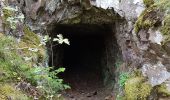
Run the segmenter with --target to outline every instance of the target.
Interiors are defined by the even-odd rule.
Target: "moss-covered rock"
[[[20,81],[23,80],[33,84],[37,80],[32,79],[31,73],[30,75],[31,69],[34,65],[38,65],[38,64],[42,65],[43,61],[45,61],[46,51],[45,47],[41,45],[40,44],[40,38],[36,34],[32,32],[28,29],[26,30],[25,28],[24,33],[26,34],[22,37],[20,42],[17,41],[17,39],[11,36],[7,36],[1,33],[0,34],[0,75],[0,85],[10,83],[17,84],[19,80]],[[15,93],[11,92],[12,94],[11,94],[7,92],[3,93],[3,92],[0,92],[0,96],[1,94],[1,93],[5,94],[5,98],[7,97],[11,97],[13,99],[11,100],[29,100],[24,98],[25,98],[22,93],[18,92],[14,92],[19,94],[14,94]],[[10,91],[16,91],[18,90],[12,90],[11,84],[10,86],[7,86],[7,89],[8,87]],[[4,87],[0,86],[0,90],[3,91],[4,91]],[[37,51],[32,50],[31,48],[37,49]],[[7,100],[8,99],[1,99],[3,100]],[[20,99],[20,97],[24,97],[22,98]]]
[[[154,0],[143,0],[143,1],[146,6],[147,7],[152,6],[150,5],[154,4]]]
[[[163,16],[163,13],[158,10],[155,6],[151,6],[153,7],[150,7],[142,12],[142,13],[139,17],[135,24],[135,31],[136,33],[139,32],[140,29],[149,29],[151,27],[161,24],[161,19],[162,21],[161,17],[162,18],[161,16]]]
[[[22,56],[27,57],[33,58],[31,59],[33,60],[32,64],[36,63],[40,63],[44,62],[44,61],[46,57],[46,53],[45,46],[41,45],[40,38],[38,35],[31,31],[30,30],[28,27],[24,27],[24,35],[21,40],[19,44],[18,43],[19,48],[24,48],[20,50],[22,54]],[[29,51],[32,49],[34,49],[33,51]],[[37,51],[34,51],[35,50]]]
[[[168,90],[166,85],[164,84],[162,84],[158,86],[157,89],[159,95],[165,97],[170,96],[170,91]]]
[[[170,14],[168,15],[164,18],[162,27],[161,28],[161,33],[163,34],[164,38],[163,44],[167,45],[165,44],[170,41]]]
[[[152,89],[151,85],[146,82],[145,82],[143,77],[134,77],[130,78],[126,81],[125,86],[125,96],[127,100],[146,100],[147,98],[150,94]]]
[[[170,8],[170,4],[169,0],[160,0],[162,1],[158,1],[153,4],[142,12],[142,13],[138,19],[135,24],[135,32],[138,33],[140,29],[148,29],[155,26],[161,26],[162,21],[164,20],[164,16],[166,16],[166,12],[167,14],[169,10],[168,9]],[[145,1],[146,2],[149,0]]]

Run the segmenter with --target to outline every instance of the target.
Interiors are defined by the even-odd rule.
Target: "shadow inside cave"
[[[103,68],[107,66],[107,65],[105,61],[107,58],[105,57],[106,53],[107,43],[107,39],[111,37],[112,33],[112,26],[110,25],[91,25],[93,26],[85,25],[59,25],[53,33],[60,33],[64,35],[64,37],[68,38],[70,42],[70,45],[62,45],[56,46],[53,48],[54,54],[54,66],[60,67],[61,66],[65,67],[66,69],[67,70],[63,73],[59,75],[64,79],[65,83],[67,83],[71,86],[71,90],[68,90],[66,94],[70,94],[75,96],[78,98],[82,98],[77,96],[81,94],[85,94],[85,97],[89,97],[87,95],[90,93],[98,93],[98,96],[99,94],[101,99],[102,93],[103,94],[108,94],[112,91],[106,92],[105,90],[101,90],[105,88],[104,87],[103,81],[105,77],[105,72],[103,71],[107,70],[107,68]],[[56,34],[52,34],[52,37],[55,37]],[[101,100],[99,99],[95,99],[93,98],[95,100]],[[112,55],[108,55],[106,56],[110,56]]]

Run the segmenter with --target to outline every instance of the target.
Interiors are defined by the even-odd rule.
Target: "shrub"
[[[65,68],[60,68],[56,70],[54,70],[51,68],[50,67],[36,66],[36,62],[34,62],[34,66],[30,66],[30,62],[33,63],[32,60],[25,60],[23,56],[19,54],[23,51],[18,48],[19,43],[16,42],[16,39],[10,36],[6,36],[2,35],[0,37],[1,38],[0,41],[0,74],[3,74],[1,75],[0,76],[0,84],[13,83],[17,84],[18,83],[23,81],[29,83],[33,86],[37,87],[39,91],[39,92],[43,93],[40,95],[42,95],[46,98],[51,98],[61,90],[63,90],[71,87],[67,86],[69,85],[63,84],[63,80],[56,76],[60,73],[63,72],[64,72]],[[33,51],[28,51],[31,52]],[[26,49],[28,49],[27,47]],[[30,54],[29,56],[31,56]]]

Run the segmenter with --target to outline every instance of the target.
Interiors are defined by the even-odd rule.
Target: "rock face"
[[[136,68],[140,69],[142,68],[143,77],[144,76],[148,78],[148,82],[152,85],[152,87],[165,83],[166,83],[167,87],[169,76],[169,70],[170,58],[168,53],[169,53],[169,41],[169,28],[167,28],[169,21],[169,11],[170,5],[167,0],[160,1],[148,0],[133,0],[127,1],[121,0],[113,0],[107,1],[114,4],[110,5],[109,5],[102,0],[96,0],[96,5],[99,7],[103,7],[104,9],[108,8],[113,7],[118,14],[126,19],[126,21],[118,21],[116,26],[117,28],[117,35],[116,33],[118,43],[121,48],[122,54],[124,59],[127,63],[131,63],[132,69]],[[130,67],[125,69],[127,70],[131,70]]]
[[[170,27],[170,14],[169,7],[170,9],[170,4],[168,0],[161,0],[163,1],[156,0],[152,2],[146,2],[149,0],[128,0],[130,1],[124,0],[90,0],[91,4],[82,0],[22,0],[19,2],[13,2],[16,0],[11,0],[8,5],[18,5],[22,9],[25,14],[26,18],[26,24],[28,24],[32,31],[39,33],[44,33],[45,30],[52,31],[56,25],[61,24],[114,24],[114,28],[116,36],[115,36],[121,52],[124,63],[121,67],[116,69],[113,73],[115,73],[115,77],[116,83],[118,83],[119,77],[119,72],[126,72],[135,73],[135,70],[139,70],[142,73],[140,77],[144,77],[147,79],[140,81],[142,82],[144,81],[150,83],[153,89],[158,89],[159,91],[159,86],[165,83],[169,86],[170,85],[167,81],[170,77]],[[152,98],[152,92],[140,98]],[[120,90],[121,96],[127,93],[122,93],[123,89],[120,88],[116,90]],[[0,32],[2,31],[2,27],[0,24]],[[154,98],[159,98],[159,94]],[[165,94],[169,96],[167,92]],[[118,85],[115,85],[116,88]],[[1,25],[1,18],[0,23]]]
[[[121,0],[122,1],[118,0],[96,0],[96,6],[99,7],[106,9],[109,8],[114,8],[114,9],[121,17],[125,17],[126,20],[132,20],[130,21],[137,19],[141,13],[145,8],[145,5],[143,4],[143,0],[129,0],[131,1]]]

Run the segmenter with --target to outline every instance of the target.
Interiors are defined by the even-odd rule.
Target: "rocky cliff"
[[[113,32],[107,37],[107,41],[105,41],[108,52],[104,53],[103,58],[103,66],[107,67],[104,68],[105,76],[111,75],[114,79],[114,88],[113,93],[115,98],[119,100],[139,100],[156,100],[154,99],[167,100],[170,95],[170,52],[170,5],[169,0],[104,0],[93,0],[89,1],[81,0],[4,0],[4,2],[1,1],[1,7],[4,7],[6,5],[13,7],[18,7],[19,11],[23,13],[25,17],[23,22],[17,23],[16,30],[9,28],[4,28],[4,20],[1,15],[0,24],[0,33],[4,33],[8,35],[13,34],[18,38],[22,37],[26,35],[22,30],[25,29],[20,26],[26,25],[36,34],[45,34],[48,32],[52,37],[56,36],[55,32],[58,27],[62,27],[62,25],[76,27],[77,31],[84,32],[83,28],[93,31],[98,30],[97,28],[101,28],[107,24]],[[25,41],[31,43],[35,42],[37,40],[29,41],[33,38],[29,37],[23,38],[23,42],[25,38],[32,38]],[[94,27],[90,28],[85,26],[89,26],[91,25],[95,25],[100,27]],[[111,79],[106,78],[106,82]],[[113,44],[117,45],[112,47]]]

